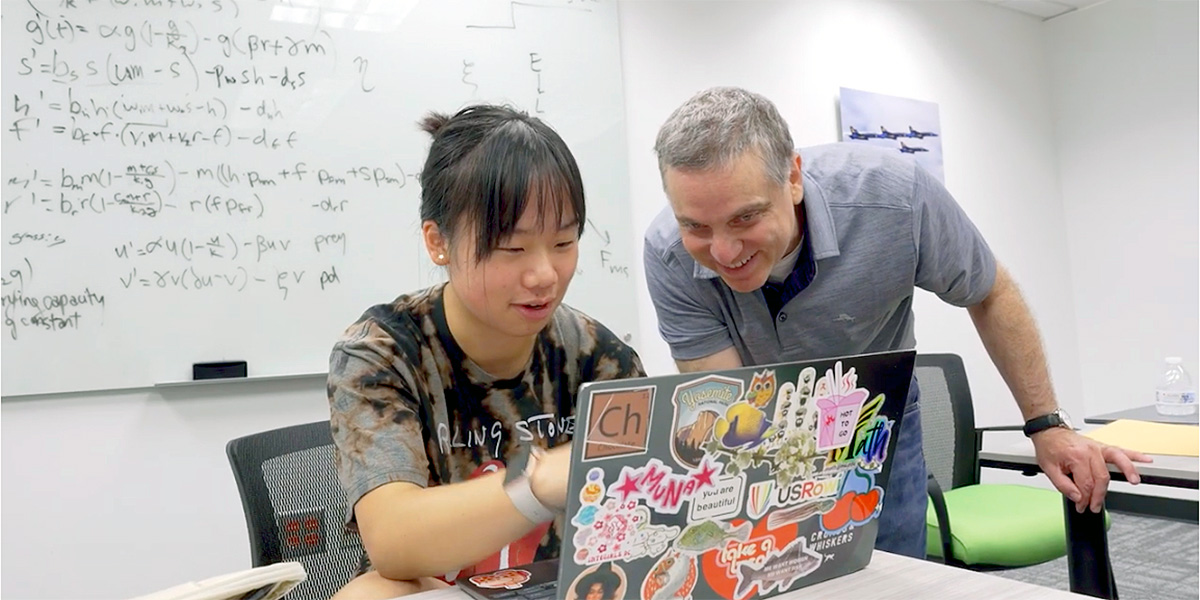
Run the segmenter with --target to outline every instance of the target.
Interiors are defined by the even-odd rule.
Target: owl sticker
[[[753,406],[760,409],[766,406],[773,397],[776,385],[776,374],[774,370],[765,370],[753,374],[751,382],[746,394],[745,400]]]

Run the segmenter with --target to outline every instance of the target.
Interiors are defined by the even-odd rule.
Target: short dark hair
[[[579,600],[584,600],[592,585],[596,584],[600,584],[605,598],[613,598],[621,583],[621,577],[610,569],[599,568],[594,571],[581,576],[574,588],[575,594]]]
[[[507,106],[478,105],[465,108],[450,117],[432,112],[421,123],[422,129],[434,136],[420,179],[422,184],[420,213],[421,221],[433,221],[448,239],[457,233],[456,227],[466,225],[474,228],[476,245],[475,258],[477,262],[484,260],[512,233],[530,201],[534,202],[539,215],[538,227],[543,227],[548,203],[554,203],[556,231],[569,205],[578,221],[578,235],[582,235],[586,218],[582,178],[574,157],[560,136],[541,120]]]

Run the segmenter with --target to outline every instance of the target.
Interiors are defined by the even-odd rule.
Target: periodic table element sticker
[[[589,461],[644,454],[647,450],[654,397],[654,386],[594,392],[587,416],[583,454],[582,461]]]

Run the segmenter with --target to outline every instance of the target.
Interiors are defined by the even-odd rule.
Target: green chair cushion
[[[1066,552],[1066,535],[1063,496],[1057,491],[1020,485],[998,484],[980,484],[953,489],[944,493],[949,518],[954,558],[968,565],[983,565],[1013,567],[1032,565],[1064,556]],[[927,505],[927,556],[942,557],[942,550],[937,518],[932,502]],[[1110,520],[1106,513],[1104,527],[1109,528]]]

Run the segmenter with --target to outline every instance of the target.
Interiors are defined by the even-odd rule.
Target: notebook
[[[283,597],[296,586],[306,580],[307,574],[300,562],[282,562],[223,575],[204,580],[185,583],[171,588],[147,595],[138,597],[132,600],[277,600]]]
[[[903,351],[707,372],[589,383],[580,388],[576,417],[561,558],[459,578],[462,590],[479,599],[564,598],[568,600],[721,598],[732,600],[766,598],[856,571],[869,564],[877,533],[877,519],[885,500],[891,458],[912,376],[915,352]]]

